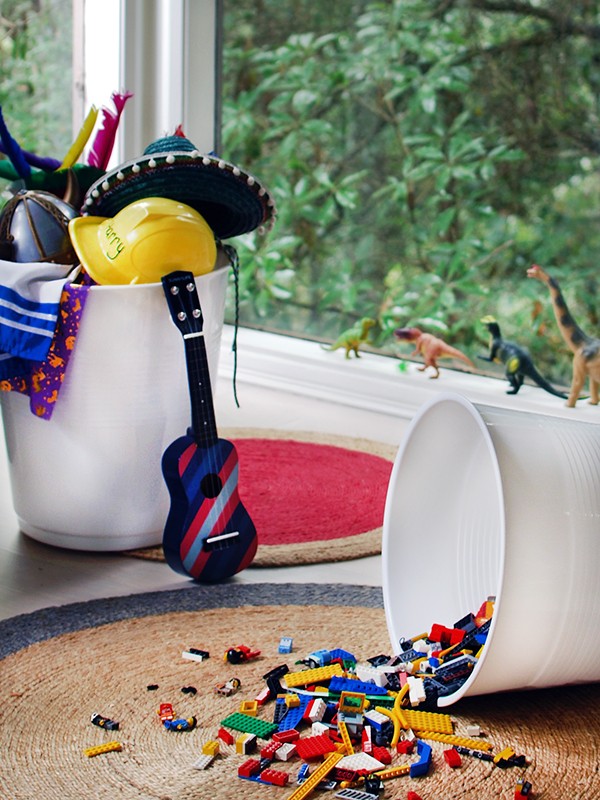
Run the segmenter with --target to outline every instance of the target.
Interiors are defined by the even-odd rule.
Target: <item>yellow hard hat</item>
[[[150,197],[128,204],[112,218],[89,216],[77,217],[69,222],[69,233],[75,250],[82,264],[93,280],[100,284],[130,284],[159,282],[163,276],[176,269],[184,269],[198,276],[214,269],[216,258],[216,244],[213,232],[199,212],[184,204],[164,197]]]

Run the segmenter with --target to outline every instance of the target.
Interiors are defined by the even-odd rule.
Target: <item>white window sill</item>
[[[506,395],[507,383],[499,366],[499,379],[484,377],[447,368],[452,362],[442,360],[439,379],[435,380],[418,370],[418,364],[408,362],[406,372],[399,371],[399,359],[363,352],[360,358],[345,359],[343,350],[328,352],[319,343],[240,327],[238,334],[237,377],[238,381],[391,415],[410,420],[420,407],[441,392],[459,393],[475,404],[497,406],[600,424],[600,407],[590,406],[586,400],[580,400],[574,409],[566,408],[564,401],[536,387],[524,384],[517,395]],[[219,375],[231,381],[233,373],[233,326],[226,325],[223,329],[219,367]]]

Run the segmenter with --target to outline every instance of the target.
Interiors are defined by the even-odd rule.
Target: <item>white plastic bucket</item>
[[[38,419],[30,412],[29,397],[13,392],[0,392],[14,508],[22,531],[33,538],[54,546],[91,551],[121,550],[160,544],[170,500],[161,472],[161,455],[173,440],[185,434],[192,420],[182,335],[172,321],[161,283],[132,286],[91,286],[72,354],[51,420]],[[204,320],[203,326],[210,376],[216,379],[229,269],[220,268],[196,279]]]
[[[600,425],[500,408],[474,405],[459,395],[443,394],[420,409],[408,428],[392,470],[384,514],[383,537],[383,589],[387,623],[393,648],[399,653],[399,641],[429,630],[434,622],[450,627],[470,612],[475,613],[487,596],[496,596],[493,620],[483,652],[469,679],[455,693],[439,698],[438,706],[447,706],[468,695],[596,681],[600,678]]]

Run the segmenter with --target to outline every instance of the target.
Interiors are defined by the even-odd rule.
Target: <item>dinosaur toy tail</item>
[[[552,395],[564,399],[568,399],[568,395],[552,386],[549,381],[548,381],[531,365],[527,375],[541,388]]]

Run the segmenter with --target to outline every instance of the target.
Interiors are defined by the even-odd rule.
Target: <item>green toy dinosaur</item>
[[[490,334],[490,355],[478,355],[480,359],[490,362],[503,363],[506,369],[505,375],[511,386],[507,391],[508,394],[517,394],[526,377],[531,379],[542,389],[555,396],[566,399],[567,395],[554,388],[537,370],[534,365],[530,354],[527,349],[502,338],[499,324],[493,316],[485,316],[480,320],[487,328]]]
[[[352,327],[344,331],[330,347],[323,346],[324,349],[331,351],[343,348],[345,349],[345,357],[350,359],[350,353],[354,351],[355,357],[359,357],[359,349],[362,344],[367,342],[368,336],[371,329],[377,324],[375,320],[371,318],[365,317],[360,320]]]

